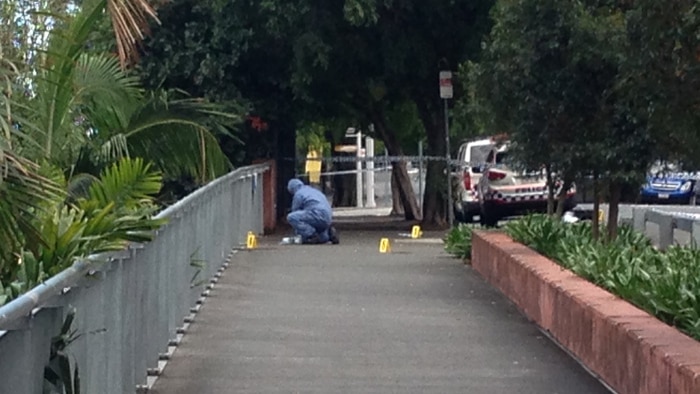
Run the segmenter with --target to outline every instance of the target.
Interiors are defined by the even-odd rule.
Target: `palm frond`
[[[121,69],[117,59],[105,54],[82,54],[78,60],[74,82],[75,89],[74,100],[80,107],[81,113],[87,116],[92,126],[96,127],[98,131],[102,128],[122,129],[127,125],[131,114],[140,101],[141,93],[139,78]]]
[[[121,209],[132,209],[152,200],[152,196],[158,193],[161,187],[161,177],[159,173],[152,170],[150,165],[140,158],[124,158],[102,172],[98,180],[90,185],[88,192],[90,200],[97,202],[100,207],[105,207],[112,203]]]
[[[36,79],[36,106],[37,122],[43,133],[39,136],[45,149],[45,158],[51,159],[62,144],[55,142],[71,137],[79,137],[79,133],[69,132],[68,128],[72,125],[71,113],[75,100],[74,84],[76,73],[76,66],[90,33],[101,16],[105,0],[101,0],[93,6],[85,4],[82,9],[71,22],[56,28],[52,31],[50,40],[41,74]]]
[[[110,137],[100,148],[99,154],[100,158],[110,162],[129,156],[129,150],[127,138],[124,134],[119,133]]]
[[[60,187],[50,179],[39,174],[39,169],[37,165],[8,151],[3,151],[0,163],[0,242],[3,246],[0,255],[0,270],[17,257],[11,255],[25,245],[30,248],[35,248],[44,242],[40,232],[34,219],[50,201],[56,202],[62,200],[63,193]]]
[[[156,12],[147,0],[107,0],[107,9],[111,18],[116,40],[118,55],[123,68],[138,59],[138,46],[148,32],[149,23],[151,19],[159,23]]]
[[[233,137],[227,128],[235,125],[241,121],[240,112],[229,111],[227,105],[210,103],[200,99],[171,99],[166,93],[157,92],[148,97],[148,101],[133,116],[125,134],[128,144],[129,154],[134,157],[145,157],[153,160],[160,170],[169,177],[184,175],[193,176],[200,184],[228,172],[231,167],[230,162],[221,149],[216,134],[223,134]]]

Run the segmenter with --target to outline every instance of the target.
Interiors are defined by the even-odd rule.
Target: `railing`
[[[619,223],[632,226],[635,230],[646,235],[656,247],[663,250],[672,245],[681,245],[685,246],[700,245],[700,206],[682,205],[647,205],[619,204]],[[600,208],[604,213],[604,218],[608,218],[608,204],[601,204]],[[590,204],[581,204],[576,209],[590,210]]]
[[[632,221],[634,229],[647,235],[658,248],[663,250],[674,244],[688,246],[695,246],[700,245],[700,207],[692,206],[632,206]]]
[[[210,281],[233,250],[245,244],[247,232],[261,233],[263,229],[263,173],[269,169],[267,163],[238,169],[210,183],[162,212],[159,217],[168,219],[168,223],[158,230],[153,241],[140,245],[133,245],[123,252],[100,257],[99,263],[80,262],[15,300],[0,308],[0,393],[33,394],[42,392],[44,368],[49,359],[51,339],[59,333],[68,307],[76,308],[74,327],[81,336],[66,349],[79,368],[81,392],[92,394],[133,393],[147,384],[147,375],[156,373],[160,358],[165,358],[169,347],[176,344],[184,322],[189,321]]]

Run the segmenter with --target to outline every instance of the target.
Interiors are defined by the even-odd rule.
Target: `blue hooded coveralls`
[[[325,195],[318,190],[310,186],[304,185],[302,181],[298,179],[291,179],[288,184],[287,189],[293,196],[291,211],[287,217],[288,222],[294,229],[296,233],[302,237],[302,242],[306,242],[316,234],[319,242],[324,243],[329,242],[329,229],[332,223],[332,210]]]

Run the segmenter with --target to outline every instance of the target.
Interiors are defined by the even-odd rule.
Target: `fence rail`
[[[678,245],[687,246],[700,245],[700,206],[684,205],[649,205],[619,204],[619,223],[632,226],[635,230],[647,236],[656,247],[663,250],[672,245]],[[589,212],[592,211],[592,204],[581,204],[575,209]],[[600,208],[604,213],[604,217],[608,218],[608,204],[601,204]]]
[[[145,244],[131,245],[127,250],[79,262],[27,293],[0,308],[0,393],[33,394],[42,392],[44,367],[48,362],[52,337],[57,336],[69,307],[76,309],[74,327],[81,336],[67,348],[80,370],[81,393],[133,393],[146,384],[148,371],[156,371],[159,361],[170,345],[174,345],[179,331],[220,266],[235,248],[243,245],[248,231],[261,233],[263,229],[263,174],[270,169],[266,163],[239,169],[208,184],[159,214],[159,218],[167,218],[168,222],[156,232],[154,240]]]
[[[695,246],[700,245],[700,207],[692,206],[633,206],[631,221],[634,229],[647,235],[659,249],[665,249],[672,245]]]

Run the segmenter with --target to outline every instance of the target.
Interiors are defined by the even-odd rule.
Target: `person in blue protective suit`
[[[332,210],[325,195],[318,190],[310,186],[306,185],[300,179],[290,179],[287,189],[293,196],[291,211],[287,216],[287,220],[294,229],[297,235],[301,236],[303,244],[324,244],[330,242],[334,244],[338,244],[339,240],[335,229],[332,225]]]

